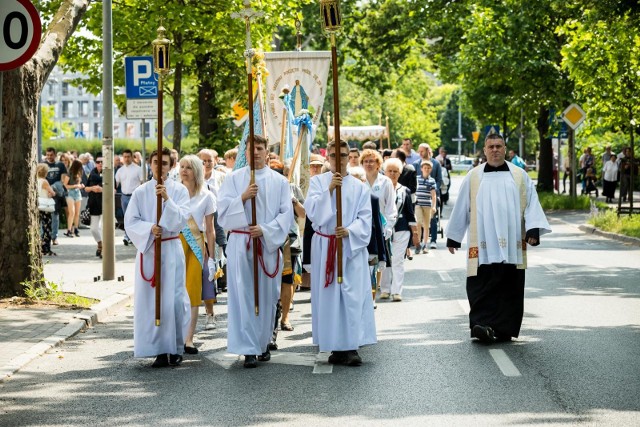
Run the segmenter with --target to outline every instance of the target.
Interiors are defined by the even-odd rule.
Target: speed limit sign
[[[40,42],[42,29],[39,15],[34,5],[28,0],[0,0],[0,71],[7,71],[18,67],[24,64],[33,56],[37,49]]]

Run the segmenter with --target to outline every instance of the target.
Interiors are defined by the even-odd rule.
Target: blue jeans
[[[121,205],[123,213],[123,215],[126,215],[126,211],[131,198],[131,195],[126,195],[122,194],[121,197]],[[126,232],[126,227],[125,230],[125,234],[124,238],[127,240],[130,240]]]
[[[53,240],[57,240],[58,235],[59,223],[59,213],[53,211],[52,216],[51,238]]]

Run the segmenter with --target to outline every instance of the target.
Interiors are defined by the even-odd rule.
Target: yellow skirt
[[[180,233],[180,237],[185,255],[186,275],[186,288],[190,301],[191,307],[196,307],[202,305],[202,266],[197,258],[182,235]]]

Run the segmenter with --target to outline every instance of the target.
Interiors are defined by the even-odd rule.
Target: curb
[[[60,345],[70,338],[97,324],[105,321],[107,317],[115,313],[133,301],[133,286],[129,292],[119,292],[94,305],[89,309],[74,315],[72,320],[66,325],[50,336],[35,344],[25,352],[12,360],[8,365],[0,367],[0,384],[8,380],[18,371],[32,361],[44,354],[51,349]]]
[[[579,225],[578,228],[588,234],[592,234],[636,246],[640,246],[640,238],[637,238],[604,231],[603,231],[592,226],[584,224],[585,225]]]

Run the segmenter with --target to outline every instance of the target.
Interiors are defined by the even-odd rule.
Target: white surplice
[[[185,261],[183,249],[179,238],[162,242],[161,287],[161,319],[160,326],[155,326],[155,290],[147,279],[153,278],[154,270],[155,239],[150,230],[156,221],[156,180],[152,179],[134,190],[125,215],[125,228],[128,236],[137,249],[135,268],[134,311],[134,357],[148,357],[163,354],[183,354],[184,340],[190,319],[190,305],[185,286]],[[189,192],[183,185],[172,180],[165,180],[169,200],[163,202],[163,210],[159,225],[163,230],[162,239],[179,236],[180,230],[185,226],[189,216]]]
[[[336,211],[335,194],[330,194],[329,187],[333,174],[329,172],[312,177],[304,207],[316,233],[312,239],[312,268],[311,272],[312,310],[312,332],[314,345],[318,345],[320,351],[339,351],[356,350],[361,346],[377,342],[368,263],[368,246],[372,230],[371,197],[369,187],[350,175],[344,176],[342,186],[342,225],[350,231],[348,237],[342,239],[343,251],[343,280],[341,284],[337,284],[337,267],[332,283],[325,287],[325,272],[330,240],[319,234],[334,235],[336,226]]]
[[[237,170],[226,177],[218,193],[218,215],[219,224],[230,233],[226,249],[227,261],[228,327],[228,338],[227,351],[234,354],[245,355],[259,355],[266,351],[274,329],[277,302],[279,298],[283,264],[282,254],[280,248],[285,242],[294,219],[289,183],[283,176],[267,167],[255,171],[255,180],[258,187],[258,193],[256,197],[256,219],[264,234],[261,238],[264,268],[270,275],[278,269],[278,274],[273,278],[268,277],[259,262],[258,269],[259,279],[259,315],[255,316],[253,277],[253,243],[249,235],[233,232],[233,230],[247,231],[251,220],[251,201],[242,202],[241,196],[250,183],[250,170],[248,166]]]
[[[445,232],[448,238],[461,243],[467,231],[471,220],[470,206],[471,178],[474,173],[480,174],[480,184],[476,198],[477,218],[478,265],[497,263],[522,264],[521,242],[524,238],[522,234],[522,221],[526,230],[538,228],[540,236],[552,232],[538,199],[533,181],[524,173],[525,200],[524,217],[521,216],[521,196],[512,174],[519,171],[511,170],[512,165],[508,163],[510,171],[498,171],[485,173],[482,165],[468,173],[462,184]]]

